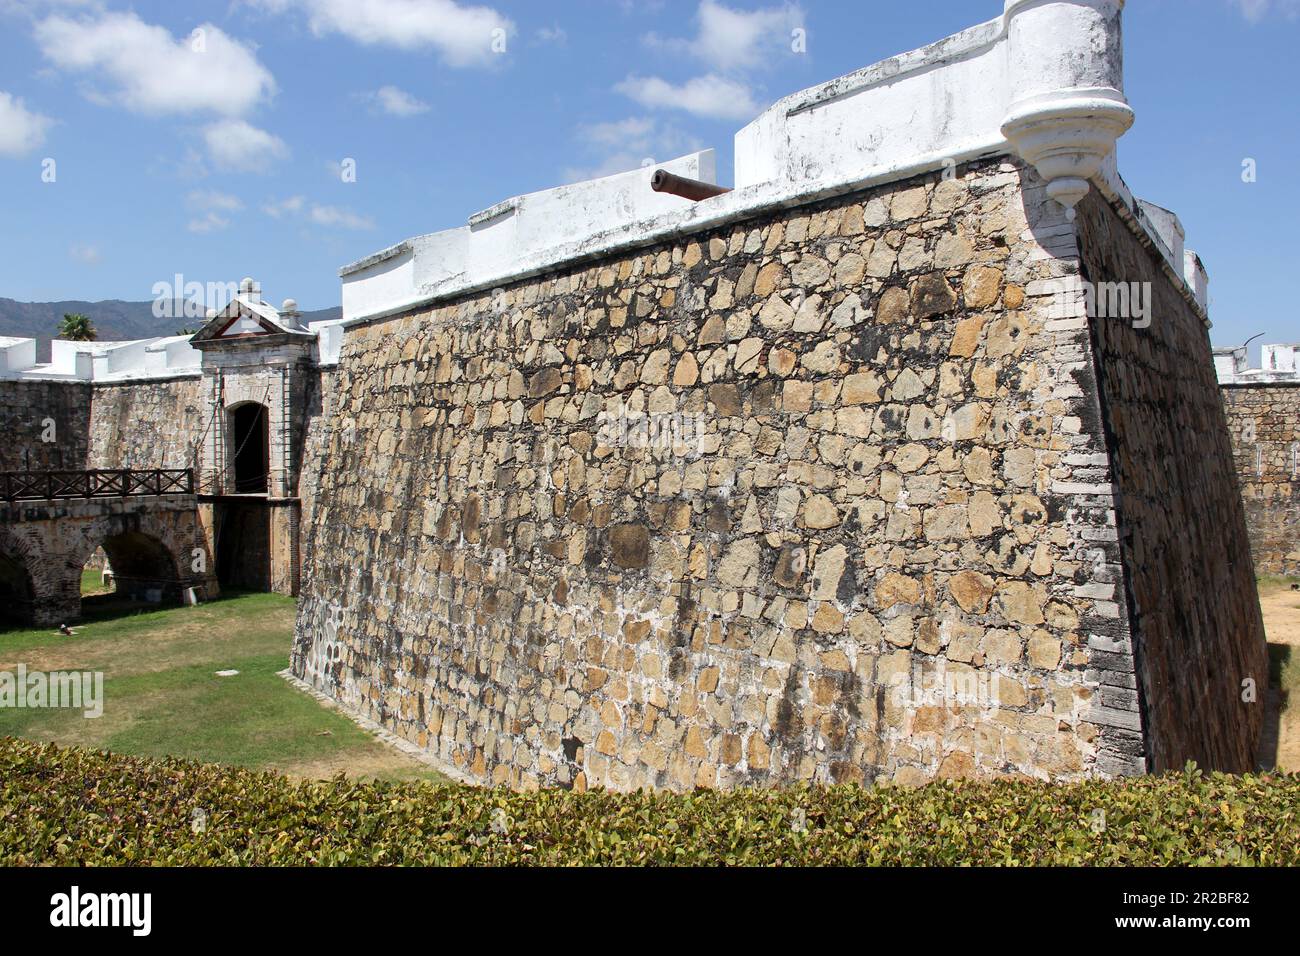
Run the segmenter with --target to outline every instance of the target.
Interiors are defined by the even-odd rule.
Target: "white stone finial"
[[[297,303],[293,298],[286,298],[283,302],[280,309],[280,321],[286,328],[297,329],[301,328]]]
[[[1090,190],[1090,180],[1097,175],[1118,140],[1131,126],[1135,117],[1123,94],[1121,23],[1123,0],[1006,0],[1004,16],[1009,39],[1009,76],[1014,98],[1000,130],[1021,156],[1047,181],[1047,193],[1071,210]]]
[[[258,285],[252,277],[245,277],[240,281],[239,288],[240,293],[245,294],[251,294],[255,292]]]

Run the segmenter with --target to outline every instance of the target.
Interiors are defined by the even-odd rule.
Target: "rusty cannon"
[[[730,192],[730,188],[675,175],[663,169],[656,169],[651,180],[651,186],[654,191],[676,195],[696,202]]]

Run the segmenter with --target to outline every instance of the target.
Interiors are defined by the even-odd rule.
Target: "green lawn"
[[[235,595],[197,607],[137,611],[106,605],[93,608],[71,638],[50,629],[0,631],[0,670],[13,671],[20,662],[32,670],[102,671],[104,675],[104,714],[90,720],[79,710],[0,708],[0,735],[149,756],[173,756],[254,769],[274,769],[305,777],[328,777],[341,770],[360,777],[394,780],[441,780],[434,770],[384,745],[344,716],[323,706],[276,675],[288,665],[295,605],[291,598],[270,594]],[[216,671],[238,670],[236,677],[218,677]]]
[[[111,585],[106,589],[102,579],[102,571],[95,569],[83,569],[81,583],[81,592],[83,596],[104,593],[111,590]]]

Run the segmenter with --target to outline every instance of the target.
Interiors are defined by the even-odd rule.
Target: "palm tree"
[[[59,327],[58,337],[69,341],[94,341],[97,337],[97,332],[89,316],[79,313],[65,313]]]

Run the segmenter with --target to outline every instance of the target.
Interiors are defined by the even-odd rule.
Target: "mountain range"
[[[65,313],[81,313],[89,316],[97,332],[99,341],[129,340],[177,334],[182,329],[197,329],[206,321],[201,317],[184,317],[183,308],[173,310],[180,318],[159,318],[154,315],[154,301],[107,300],[96,302],[74,300],[44,303],[22,302],[0,296],[0,336],[36,338],[38,362],[49,361],[50,344]],[[341,307],[303,313],[301,319],[302,323],[341,318]]]

